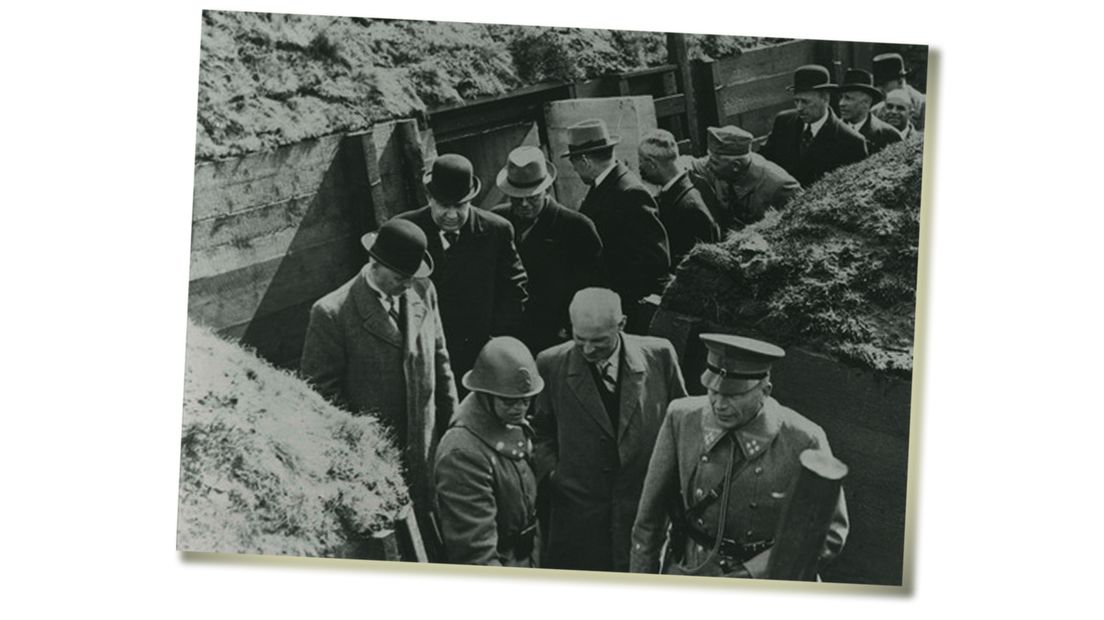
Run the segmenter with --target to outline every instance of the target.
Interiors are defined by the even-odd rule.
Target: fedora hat
[[[377,232],[371,232],[362,236],[361,243],[373,258],[387,267],[407,277],[425,278],[433,272],[433,260],[426,250],[427,242],[424,232],[414,223],[404,219],[392,218],[383,224]]]
[[[560,156],[565,157],[611,148],[620,142],[619,136],[610,136],[605,122],[600,119],[588,119],[567,127],[568,151]]]
[[[557,172],[554,166],[548,162],[540,148],[532,146],[521,146],[510,152],[507,158],[506,166],[497,174],[496,183],[499,189],[506,195],[512,197],[526,197],[536,195],[546,190],[555,180]]]
[[[852,91],[859,91],[870,95],[876,103],[885,96],[879,89],[874,86],[874,80],[871,73],[860,69],[847,69],[844,79],[837,89],[841,92]]]
[[[427,189],[434,199],[443,204],[447,205],[464,203],[471,200],[481,192],[481,183],[479,178],[475,176],[471,162],[464,156],[457,154],[447,154],[437,157],[434,161],[431,171],[425,174],[423,181]]]
[[[832,84],[830,74],[827,68],[820,65],[805,65],[800,67],[794,72],[792,85],[787,87],[787,91],[795,93],[799,92],[808,91],[830,90],[836,88],[836,85]]]
[[[877,84],[907,76],[903,58],[899,53],[885,53],[877,55],[873,58],[873,79]]]

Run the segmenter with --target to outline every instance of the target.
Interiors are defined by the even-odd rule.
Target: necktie
[[[448,243],[450,248],[457,243],[459,236],[459,232],[455,231],[445,231],[444,234],[445,238]]]
[[[396,297],[390,297],[389,300],[388,314],[394,323],[396,327],[401,329],[399,306],[399,299]]]
[[[613,374],[613,364],[607,361],[600,364],[599,371],[602,381],[607,392],[612,393],[616,390],[616,378]]]
[[[808,149],[814,137],[810,125],[806,124],[801,139],[801,153],[804,154]]]

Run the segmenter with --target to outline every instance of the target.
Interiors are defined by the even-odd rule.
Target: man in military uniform
[[[531,431],[525,417],[532,398],[545,387],[532,355],[521,342],[511,337],[497,337],[488,342],[479,353],[472,370],[463,375],[462,383],[470,392],[460,405],[451,427],[445,434],[437,452],[435,472],[436,504],[446,559],[450,563],[502,566],[534,567],[538,565],[539,544],[536,517],[536,480],[531,463],[532,452]]]
[[[722,127],[708,127],[707,132],[707,156],[688,160],[686,164],[691,179],[698,188],[722,230],[739,229],[762,219],[768,209],[780,209],[802,189],[797,180],[781,167],[752,151],[753,135],[744,129],[730,125]]]
[[[650,461],[633,530],[630,568],[631,572],[684,574],[752,578],[768,577],[766,572],[786,497],[801,469],[799,454],[808,449],[831,452],[822,428],[771,398],[770,364],[785,355],[781,348],[758,340],[723,334],[701,334],[708,349],[706,369],[701,378],[708,395],[678,399],[670,404]],[[820,556],[822,563],[840,553],[849,527],[842,489]],[[671,522],[670,557],[661,565],[661,551]]]

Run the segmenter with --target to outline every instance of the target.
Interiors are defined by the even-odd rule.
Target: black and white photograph
[[[928,65],[926,45],[206,10],[202,13],[177,540],[178,550],[517,568],[901,586],[903,581],[913,360]]]
[[[1085,3],[1007,4],[869,0],[714,3],[470,2],[363,3],[347,0],[106,3],[13,3],[4,13],[4,161],[3,447],[4,617],[220,619],[382,618],[571,620],[607,616],[667,620],[713,615],[821,620],[1093,617],[1099,607],[1099,406],[1102,213],[1097,205],[1099,22]]]

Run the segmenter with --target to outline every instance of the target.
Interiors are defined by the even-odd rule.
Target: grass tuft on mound
[[[909,376],[912,366],[923,144],[920,136],[889,147],[859,163],[836,170],[800,194],[783,211],[772,213],[754,225],[731,234],[721,243],[696,246],[680,266],[663,297],[663,307],[787,345],[798,345],[879,371]]]
[[[401,474],[398,453],[372,416],[355,417],[331,405],[295,375],[274,367],[241,346],[221,339],[206,329],[188,323],[177,534],[177,548],[186,551],[314,556],[343,556],[355,538],[390,528],[403,505],[410,501]]]

